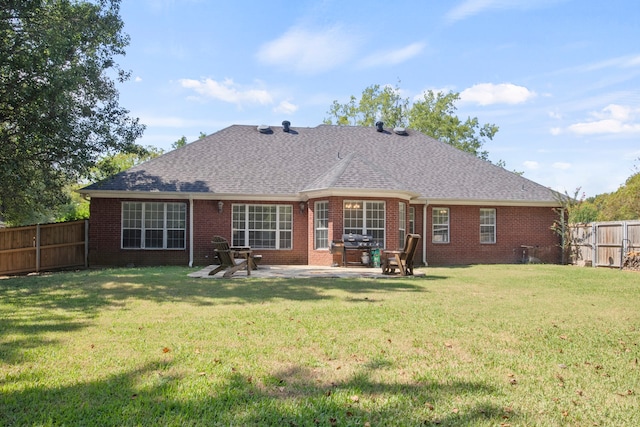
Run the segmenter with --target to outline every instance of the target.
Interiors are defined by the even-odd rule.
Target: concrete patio
[[[307,266],[309,265],[260,265],[258,269],[251,271],[251,278],[310,278],[314,277],[325,278],[360,278],[383,279],[407,277],[398,275],[383,275],[381,268],[353,267]],[[209,272],[216,268],[218,265],[211,265],[189,274],[188,277],[229,280],[223,278],[224,271],[218,273],[214,276],[210,276]],[[247,272],[242,270],[235,273],[232,278],[247,278]],[[425,277],[425,273],[416,269],[414,276],[407,276],[410,277]]]

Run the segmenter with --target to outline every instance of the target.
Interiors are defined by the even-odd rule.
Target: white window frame
[[[186,214],[187,210],[186,203],[176,202],[163,202],[151,201],[147,202],[135,201],[126,201],[121,203],[121,235],[120,239],[121,249],[132,250],[186,250]],[[138,231],[139,235],[132,238],[128,236],[127,241],[138,240],[139,244],[134,246],[130,245],[125,246],[125,235],[127,231]],[[162,233],[161,244],[155,246],[150,244],[153,239],[152,232],[156,234]],[[169,234],[182,233],[182,239],[169,238]],[[168,242],[181,242],[180,246],[168,247]],[[168,215],[170,205],[172,209],[173,216]],[[134,212],[130,208],[135,208]]]
[[[406,234],[406,203],[402,202],[399,202],[399,214],[398,218],[399,228],[399,248],[403,248]]]
[[[328,234],[329,230],[329,201],[316,201],[314,204],[314,249],[329,249],[329,244]]]
[[[232,204],[232,246],[250,247],[256,249],[291,250],[293,246],[293,206],[288,204]],[[251,221],[251,215],[265,215],[265,213],[259,213],[256,211],[268,208],[275,209],[275,217],[272,221],[274,228],[261,228],[251,227],[252,222],[256,223],[256,220]],[[256,237],[252,238],[252,234],[267,233],[274,233],[273,242],[274,246],[264,246],[256,243]]]
[[[409,233],[414,234],[415,234],[415,207],[410,205],[409,210]]]
[[[378,243],[385,248],[386,228],[386,202],[378,200],[365,201],[359,200],[343,200],[343,234],[347,234],[351,233],[356,234],[372,235],[374,242]],[[356,213],[355,217],[353,216],[347,217],[347,212]]]
[[[495,208],[481,208],[479,214],[480,212],[480,234],[479,236],[481,244],[496,244],[496,232],[497,214]]]
[[[450,241],[450,212],[449,208],[439,207],[433,207],[432,210],[432,243],[443,244],[448,244]],[[442,220],[446,218],[446,221]],[[447,233],[443,233],[444,230]]]

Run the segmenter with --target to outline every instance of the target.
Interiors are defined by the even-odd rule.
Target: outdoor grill
[[[380,248],[382,247],[375,241],[371,235],[353,234],[344,234],[342,237],[342,241],[335,241],[331,243],[331,253],[338,253],[342,252],[342,263],[344,266],[353,265],[371,265],[372,257],[372,250]],[[356,255],[357,261],[349,261],[348,251],[360,252],[362,255]]]

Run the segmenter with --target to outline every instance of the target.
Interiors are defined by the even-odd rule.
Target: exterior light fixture
[[[218,201],[217,208],[218,206],[218,213],[222,213],[223,211],[224,202],[222,201]]]
[[[299,209],[301,214],[304,214],[305,212],[306,207],[306,203],[302,201],[299,204]]]

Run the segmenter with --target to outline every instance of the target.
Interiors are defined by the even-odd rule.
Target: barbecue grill
[[[383,247],[375,241],[371,235],[353,234],[349,234],[343,234],[343,241],[332,242],[331,247],[331,253],[337,253],[342,252],[342,261],[344,266],[353,265],[365,265],[370,266],[372,261],[371,250]],[[354,262],[349,260],[348,253],[351,251],[359,252],[363,255],[366,254],[366,256],[358,256],[359,261]]]

